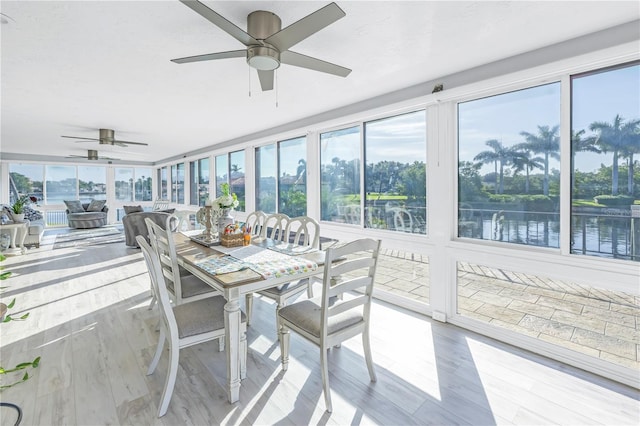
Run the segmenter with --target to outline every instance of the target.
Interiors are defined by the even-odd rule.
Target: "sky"
[[[505,147],[525,140],[519,134],[521,130],[536,134],[538,125],[554,126],[560,124],[560,83],[552,83],[531,88],[462,103],[459,106],[459,159],[469,161],[480,152],[491,149],[484,144],[488,139],[498,139]],[[572,122],[575,130],[586,130],[585,138],[593,134],[588,128],[593,121],[611,122],[617,113],[626,118],[640,118],[640,64],[631,67],[600,73],[581,76],[573,78],[572,99]],[[601,163],[609,165],[613,162],[610,154],[576,153],[576,167],[582,171],[593,171],[599,168]],[[493,172],[493,165],[484,165],[482,173]],[[554,160],[550,167],[559,168],[559,163]]]

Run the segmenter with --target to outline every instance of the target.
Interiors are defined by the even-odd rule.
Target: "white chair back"
[[[159,199],[154,202],[152,209],[152,211],[163,210],[165,210],[169,208],[170,200],[165,200]]]
[[[163,276],[166,281],[166,286],[174,298],[175,303],[178,304],[182,303],[181,297],[182,293],[180,272],[177,260],[175,245],[171,232],[164,229],[152,221],[148,218],[144,219],[148,229],[151,246],[159,259]],[[173,215],[169,215],[166,224],[166,229],[171,229],[171,223],[178,219]]]
[[[147,267],[151,281],[152,287],[158,303],[161,314],[161,320],[169,333],[169,335],[175,335],[177,339],[178,328],[171,304],[170,298],[164,277],[163,269],[159,259],[155,251],[146,241],[143,236],[137,236],[136,240],[143,254]]]
[[[286,231],[287,225],[290,219],[288,215],[282,214],[272,214],[267,216],[263,229],[262,237],[266,237],[274,240],[283,242],[288,240],[288,235],[286,235]]]
[[[328,411],[332,412],[328,368],[328,349],[359,334],[363,335],[364,354],[371,381],[376,381],[376,377],[370,348],[369,325],[371,301],[381,241],[370,239],[360,239],[336,248],[327,249],[324,267],[323,286],[319,309],[316,300],[304,300],[281,308],[278,314],[280,329],[280,345],[283,370],[287,370],[289,361],[289,348],[290,330],[294,331],[320,347],[320,361],[325,402]]]
[[[343,336],[346,330],[341,330],[333,334],[329,333],[328,323],[330,317],[364,306],[362,313],[364,326],[368,327],[371,299],[381,241],[370,239],[359,239],[340,247],[327,249],[326,258],[324,267],[322,301],[321,326],[321,338],[327,346],[333,346],[332,341],[335,337],[336,344],[350,337]],[[356,296],[352,298],[342,300],[336,303],[333,302],[347,292],[355,292]],[[359,327],[347,327],[347,330],[355,328],[358,334],[363,331]],[[335,260],[346,257],[344,261],[334,264]]]
[[[289,236],[294,232],[293,243],[295,245],[300,245],[312,247],[318,249],[320,248],[320,224],[314,219],[307,216],[301,216],[299,217],[291,218],[288,223],[288,224],[284,234]]]
[[[396,231],[407,232],[413,232],[414,228],[414,221],[412,216],[410,212],[403,208],[394,208],[393,211],[394,228]]]
[[[245,225],[251,228],[250,234],[253,237],[261,236],[262,234],[265,223],[267,216],[264,212],[260,211],[256,211],[249,214],[245,222]]]

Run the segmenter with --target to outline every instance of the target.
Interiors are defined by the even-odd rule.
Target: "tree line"
[[[495,180],[494,190],[495,194],[504,194],[505,169],[510,168],[515,175],[525,172],[525,193],[529,194],[531,173],[536,170],[543,170],[543,195],[549,196],[550,180],[550,159],[560,160],[559,125],[551,126],[545,125],[537,127],[537,134],[524,131],[519,133],[525,141],[511,146],[505,146],[497,139],[486,140],[485,144],[492,149],[480,152],[473,159],[475,163],[465,162],[460,163],[461,175],[469,178],[485,164],[493,164]],[[634,182],[635,164],[634,155],[640,153],[640,119],[626,120],[617,113],[612,122],[596,121],[589,125],[592,135],[585,137],[586,130],[572,131],[572,163],[575,168],[575,155],[579,152],[591,152],[599,154],[610,154],[612,158],[610,190],[612,196],[619,195],[619,159],[627,159],[627,194],[634,196]],[[573,177],[571,186],[575,188],[575,177]]]

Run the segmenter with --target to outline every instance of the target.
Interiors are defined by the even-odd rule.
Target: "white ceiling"
[[[244,48],[239,42],[178,1],[1,1],[0,10],[6,16],[1,27],[1,128],[0,154],[22,154],[60,157],[86,154],[86,149],[98,149],[100,154],[132,161],[155,162],[217,144],[531,50],[638,19],[640,7],[638,1],[533,2],[511,1],[494,2],[478,1],[337,1],[347,16],[291,48],[295,51],[354,69],[346,79],[283,64],[277,73],[277,91],[261,92],[257,76],[242,58],[177,65],[169,59]],[[254,10],[269,10],[280,16],[284,27],[329,3],[313,1],[203,1],[208,6],[246,30],[246,15]],[[75,142],[60,135],[97,137],[99,128],[115,129],[116,138],[150,143],[148,147],[122,147]]]

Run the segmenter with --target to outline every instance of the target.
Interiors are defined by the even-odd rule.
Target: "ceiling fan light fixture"
[[[280,54],[278,50],[267,46],[252,46],[247,49],[247,63],[252,67],[258,70],[269,71],[276,69],[280,66]]]

